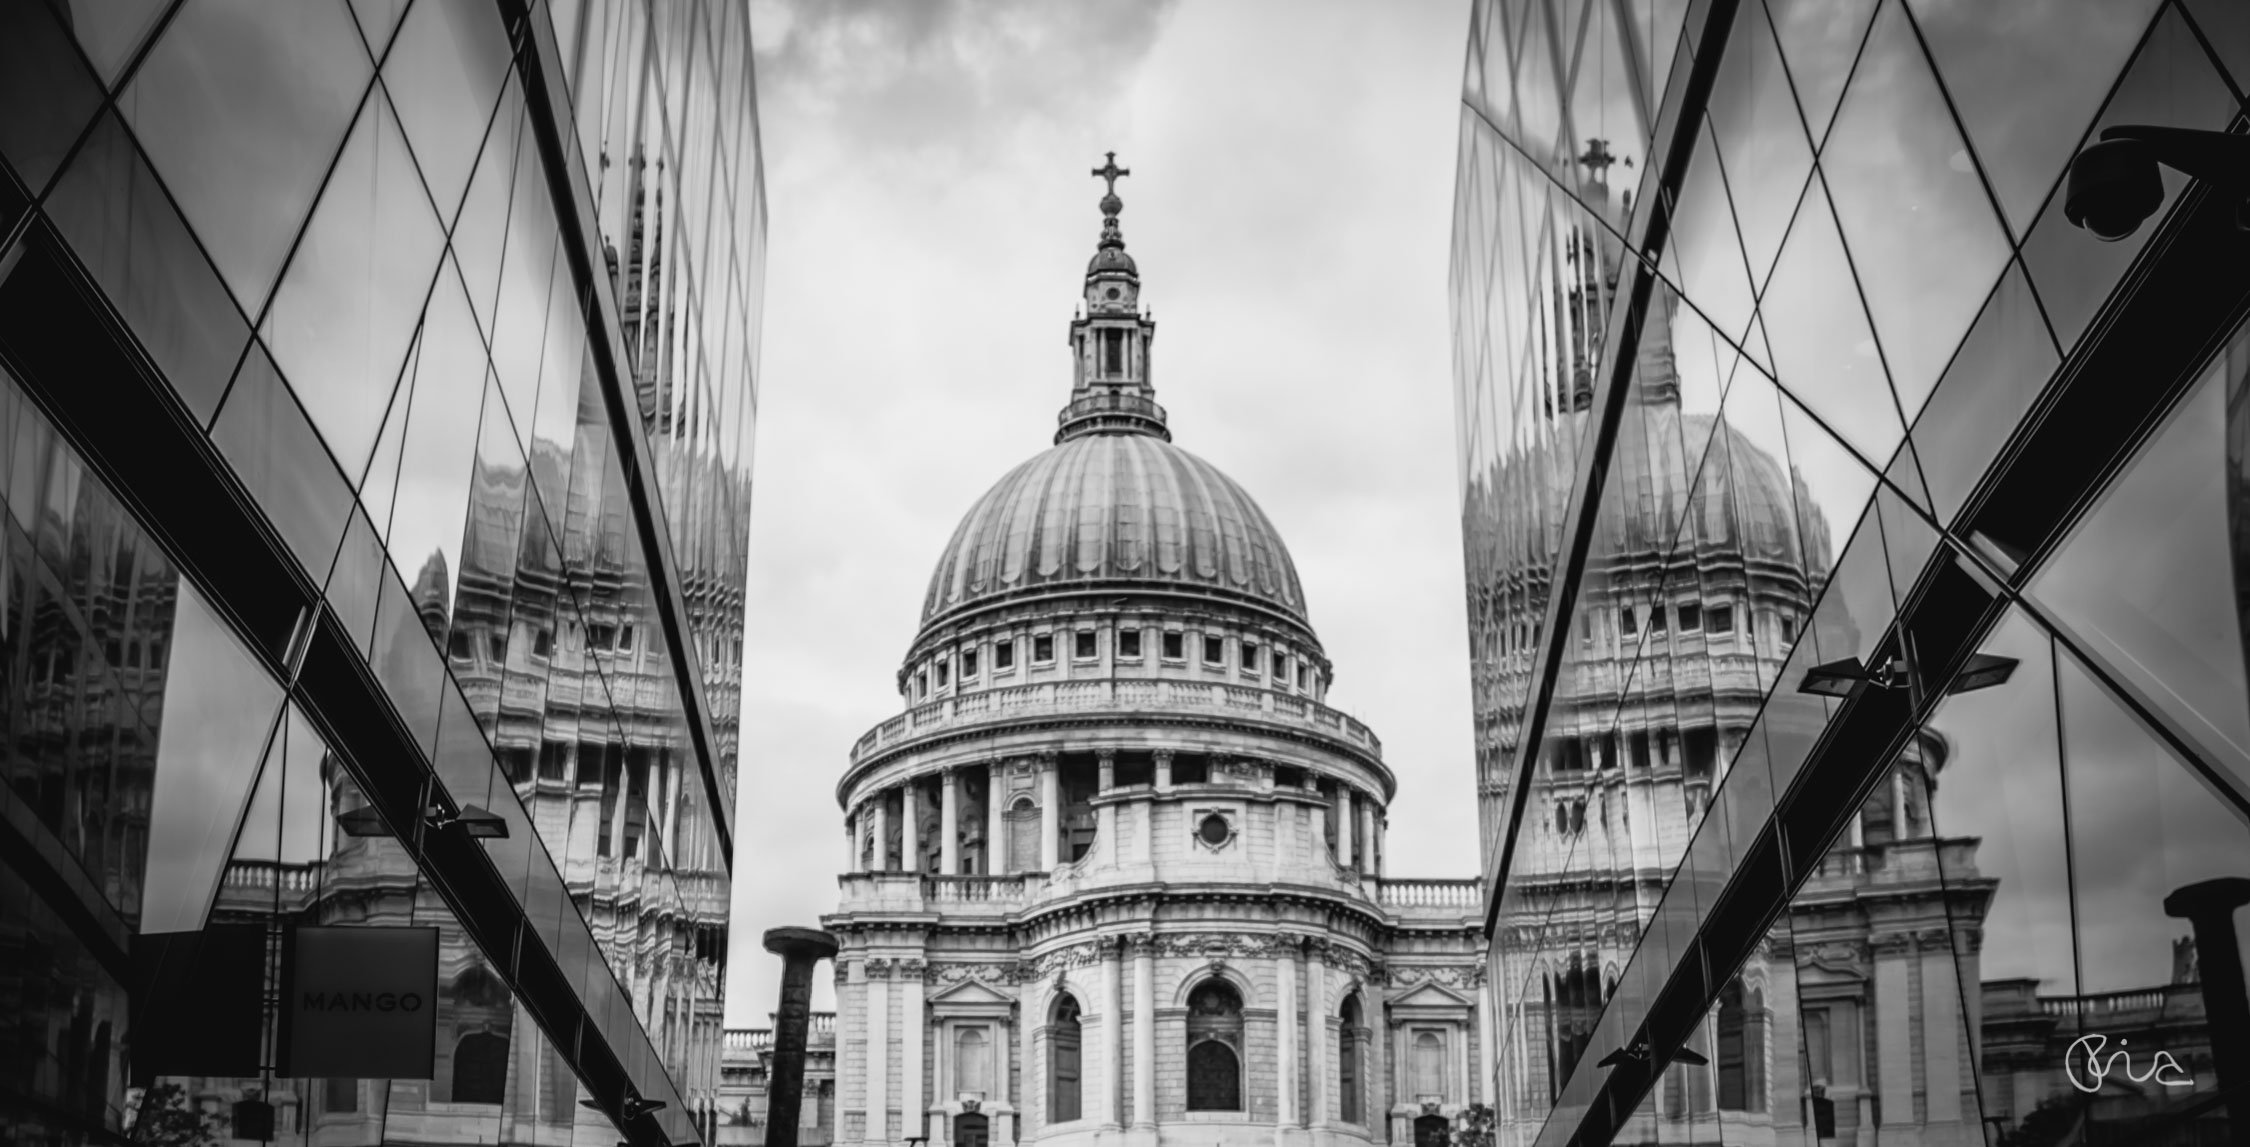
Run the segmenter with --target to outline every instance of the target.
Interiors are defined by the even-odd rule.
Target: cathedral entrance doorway
[[[981,1114],[962,1114],[954,1118],[954,1144],[958,1147],[989,1147],[989,1129],[988,1118]]]
[[[1437,1115],[1424,1115],[1416,1119],[1414,1125],[1414,1139],[1415,1147],[1450,1147],[1450,1123],[1445,1117]]]

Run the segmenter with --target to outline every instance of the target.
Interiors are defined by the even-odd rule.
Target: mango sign
[[[439,935],[436,928],[376,927],[299,927],[293,933],[284,986],[284,1073],[291,1076],[428,1079],[434,1076]]]

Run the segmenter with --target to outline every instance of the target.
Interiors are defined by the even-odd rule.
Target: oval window
[[[1200,840],[1207,845],[1217,847],[1226,843],[1232,835],[1230,827],[1225,817],[1216,813],[1205,815],[1200,824],[1197,832]]]
[[[1118,287],[1113,286],[1107,289],[1106,298],[1113,300],[1118,299],[1121,293]]]

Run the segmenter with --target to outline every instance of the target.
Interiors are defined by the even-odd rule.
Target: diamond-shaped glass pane
[[[2062,0],[2036,5],[1959,3],[1954,0],[1910,0],[1909,4],[1938,71],[2016,234],[2027,231],[2038,206],[2065,166],[2084,123],[2100,104],[2147,26],[2158,0]]]
[[[1894,4],[1879,15],[1839,112],[1835,129],[1820,162],[1905,418],[1913,418],[2008,258],[2009,244],[1971,156],[1963,144],[1902,7]]]
[[[1830,211],[1822,179],[1815,177],[1808,189],[1765,296],[1763,315],[1780,385],[1814,411],[1868,459],[1888,459],[1904,434],[1841,240]]]
[[[1838,100],[1867,33],[1877,0],[1774,0],[1768,7],[1811,137],[1817,147],[1827,133]]]
[[[1729,178],[1728,184],[1754,289],[1763,288],[1812,164],[1812,155],[1763,3],[1752,2],[1740,5],[1710,103],[1710,125]]]
[[[309,210],[368,84],[372,65],[339,0],[306,0],[277,7],[254,0],[189,0],[168,24],[119,101],[121,110],[232,290],[254,316],[258,312]]]
[[[1679,192],[1667,253],[1668,260],[1676,267],[1681,291],[1728,339],[1739,341],[1748,324],[1754,304],[1734,214],[1728,195],[1729,174],[1722,169],[1707,125],[1698,131],[1697,148]]]

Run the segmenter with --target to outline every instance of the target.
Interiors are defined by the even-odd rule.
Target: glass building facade
[[[1914,0],[1475,0],[1462,100],[1451,294],[1480,807],[1495,1014],[1497,1135],[1502,1144],[2150,1145],[2240,1143],[2250,1136],[2250,1027],[2241,949],[2250,925],[2250,412],[2250,241],[2235,199],[2163,167],[2163,205],[2128,238],[2105,243],[2063,218],[2063,179],[2073,155],[2112,125],[2246,131],[2250,17],[2223,0],[2067,0],[2038,6]]]
[[[720,0],[28,0],[0,7],[0,588],[0,1136],[8,1143],[591,1144],[715,1141],[742,648],[741,623],[766,219],[747,4]],[[288,1077],[273,992],[292,937],[314,926],[435,928],[438,940],[431,1079]],[[202,931],[245,935],[267,1001],[250,1058],[184,1076],[158,1070],[147,1019],[209,988],[146,975],[157,939]],[[451,820],[473,805],[507,828],[503,837]]]

